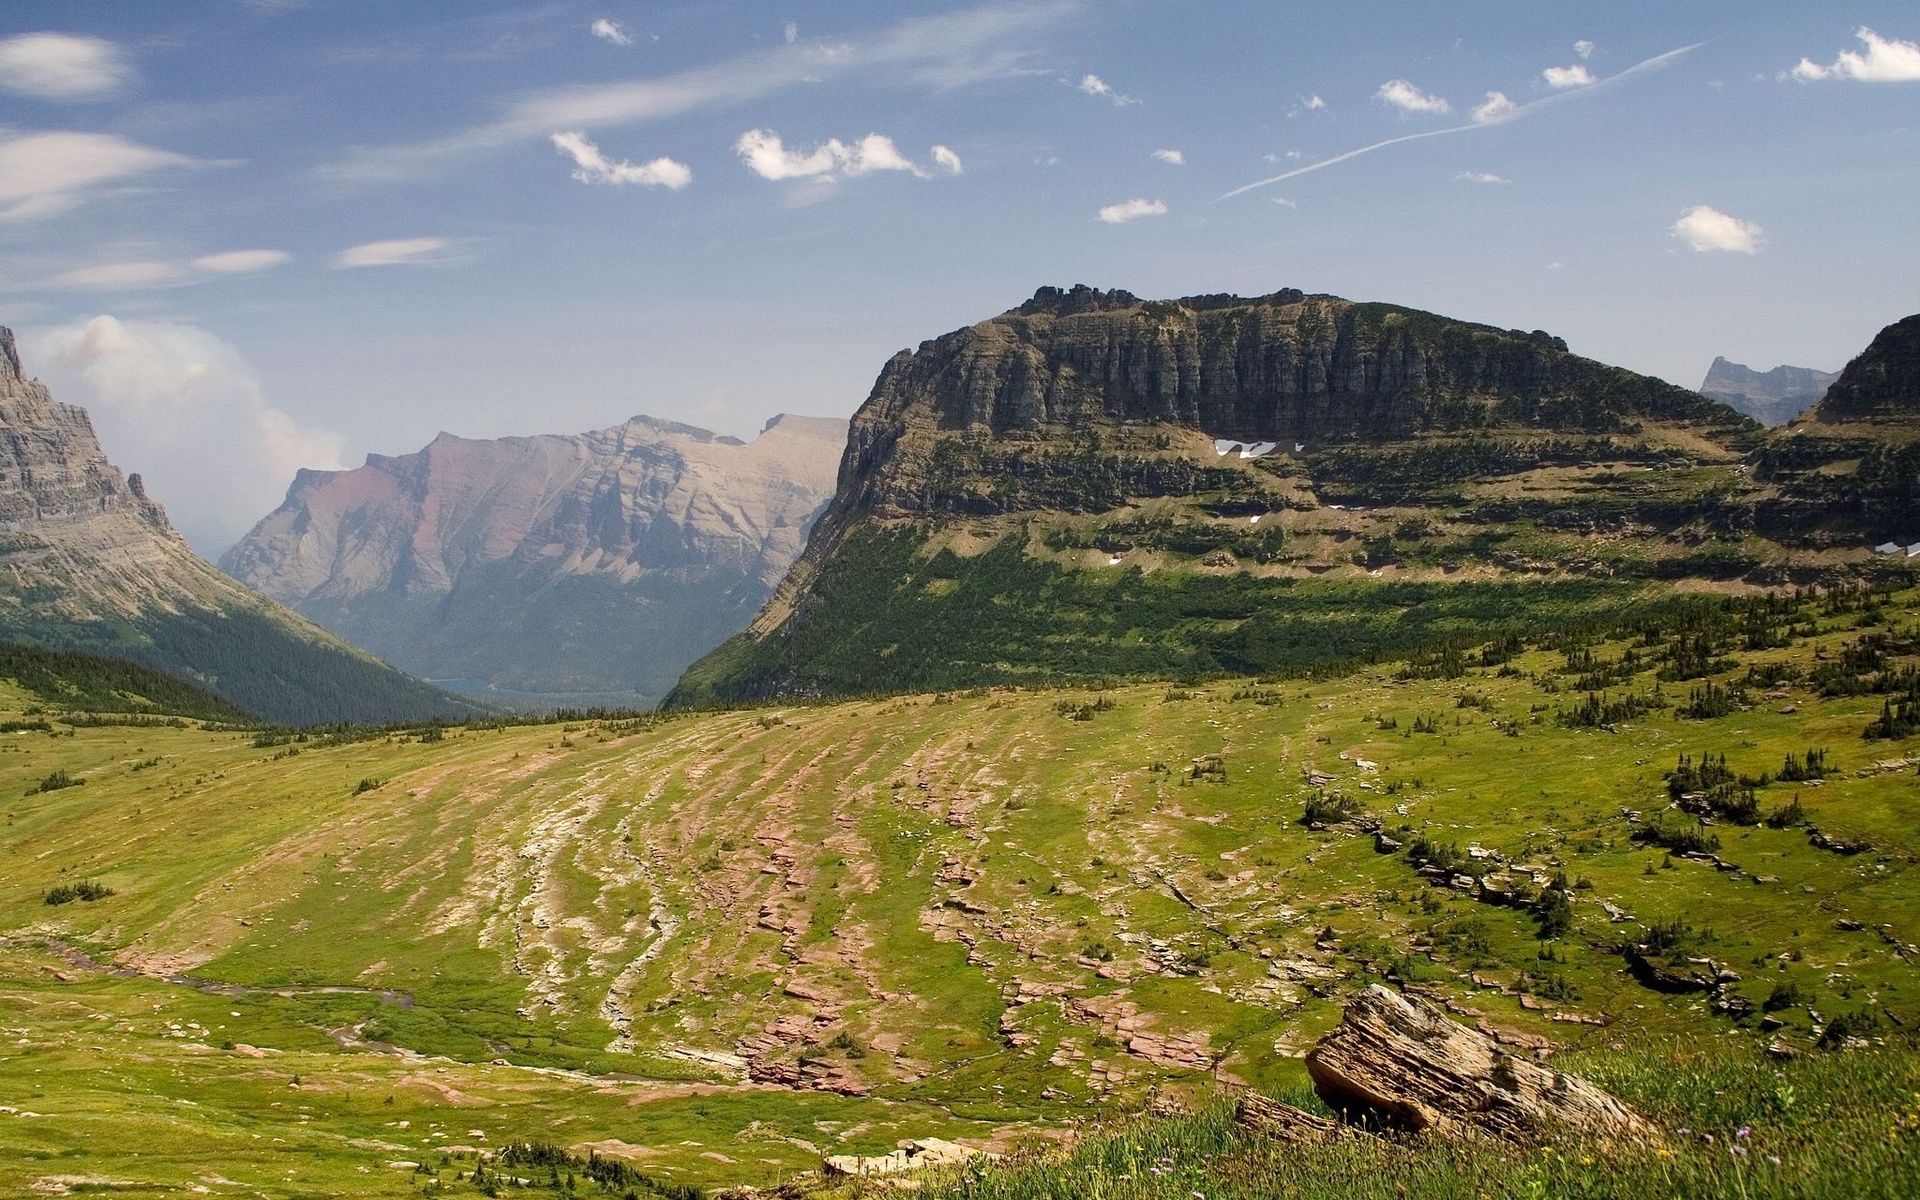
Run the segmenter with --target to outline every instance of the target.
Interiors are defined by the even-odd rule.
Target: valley
[[[0,847],[6,1102],[0,1145],[28,1179],[126,1181],[127,1187],[387,1195],[463,1151],[524,1138],[623,1157],[662,1186],[771,1185],[834,1152],[880,1153],[901,1137],[954,1136],[1002,1147],[1181,1096],[1200,1104],[1224,1087],[1298,1094],[1302,1054],[1362,983],[1382,978],[1438,999],[1518,1052],[1628,1067],[1709,1050],[1719,1064],[1873,1044],[1920,1020],[1920,902],[1912,885],[1920,699],[1912,690],[1920,593],[1910,587],[1722,600],[1566,633],[1449,644],[1348,672],[1072,689],[991,689],[707,714],[309,734],[67,719],[16,687],[7,703],[35,728],[6,735],[0,765],[8,821]],[[85,881],[111,894],[50,905],[49,890]]]

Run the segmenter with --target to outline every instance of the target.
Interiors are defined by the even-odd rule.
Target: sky
[[[442,431],[477,437],[593,430],[644,412],[750,438],[776,412],[850,415],[891,353],[1014,307],[1041,285],[1123,288],[1147,297],[1302,288],[1564,336],[1576,352],[1696,387],[1713,358],[1835,369],[1920,302],[1920,20],[1911,0],[1294,4],[1278,0],[1104,0],[488,3],[471,0],[8,0],[0,9],[0,316],[57,398],[87,406],[115,464],[140,473],[197,549],[215,555],[279,503],[295,471],[414,451]]]

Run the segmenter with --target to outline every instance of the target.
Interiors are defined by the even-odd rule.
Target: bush
[[[93,880],[84,880],[76,884],[61,884],[48,891],[44,897],[44,904],[57,906],[75,901],[92,902],[115,894],[113,889]]]

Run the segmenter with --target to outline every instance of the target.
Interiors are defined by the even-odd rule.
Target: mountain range
[[[813,519],[831,494],[846,421],[782,415],[749,444],[693,427],[644,417],[584,434],[474,440],[443,434],[416,454],[370,457],[354,471],[300,471],[285,500],[221,559],[232,576],[409,672],[519,706],[651,706],[688,663],[745,625],[801,551]]]

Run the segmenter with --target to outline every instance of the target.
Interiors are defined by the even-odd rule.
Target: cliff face
[[[472,440],[443,434],[417,454],[370,457],[361,469],[300,473],[281,508],[263,520],[222,559],[228,573],[417,674],[575,702],[646,704],[659,697],[685,664],[744,625],[800,552],[813,518],[829,496],[847,425],[841,420],[782,416],[750,443],[647,417],[579,435]]]
[[[1298,602],[1297,583],[1385,578],[1443,584],[1469,570],[1481,578],[1741,573],[1745,558],[1705,565],[1700,547],[1742,527],[1742,458],[1764,439],[1760,425],[1699,393],[1577,356],[1552,335],[1471,324],[1405,308],[1285,291],[1258,298],[1199,296],[1163,302],[1087,288],[1043,289],[1021,307],[894,356],[852,421],[835,495],[800,560],[747,631],[687,672],[671,703],[995,682],[1085,675],[1202,670],[1231,656],[1277,665],[1277,652],[1251,655],[1215,643],[1267,603]],[[1392,633],[1366,628],[1325,653],[1367,653]],[[1091,614],[1071,611],[1066,598],[1091,588],[1078,602],[1114,606]],[[1110,655],[1088,650],[1113,636]]]
[[[1837,373],[1785,365],[1761,372],[1717,356],[1698,391],[1718,400],[1770,427],[1783,425],[1814,406],[1838,377]]]
[[[0,327],[0,639],[127,658],[206,687],[250,712],[289,722],[394,719],[454,710],[451,699],[343,644],[293,613],[241,587],[195,555],[169,524],[161,506],[147,497],[139,475],[125,476],[103,454],[85,409],[54,401],[43,385],[25,375],[11,331]]]

